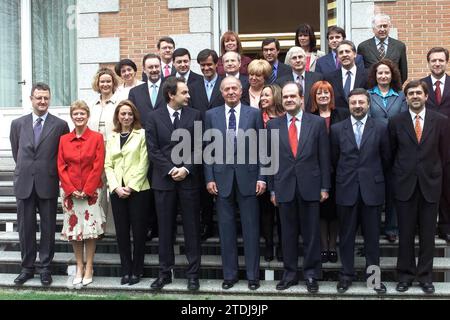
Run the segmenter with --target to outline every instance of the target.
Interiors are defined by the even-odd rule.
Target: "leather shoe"
[[[321,254],[321,262],[323,263],[327,263],[328,261],[328,251],[322,251]]]
[[[233,279],[235,280],[224,280],[222,284],[222,288],[226,290],[227,290],[233,287],[238,281],[238,279]]]
[[[52,278],[50,273],[48,272],[43,272],[45,273],[41,273],[40,276],[41,284],[45,286],[47,286],[51,284],[52,282]]]
[[[378,294],[384,294],[388,291],[387,290],[384,284],[382,283],[380,283],[380,287],[378,288],[374,287],[374,291]]]
[[[187,289],[190,291],[195,291],[199,290],[200,287],[199,280],[198,278],[191,278],[189,279],[188,280]]]
[[[156,228],[152,228],[152,229],[148,231],[146,238],[147,241],[151,241],[153,238],[157,238],[159,236],[158,229]]]
[[[292,281],[281,280],[276,286],[276,290],[285,290],[292,286],[296,285],[298,284],[298,280],[290,280]]]
[[[310,293],[317,293],[319,291],[319,287],[318,283],[315,279],[311,278],[307,278],[305,282],[307,290]]]
[[[129,275],[126,275],[122,276],[120,283],[122,285],[124,285],[130,282],[130,278]]]
[[[334,263],[336,263],[338,259],[337,252],[335,251],[328,251],[328,258],[329,262]]]
[[[129,280],[129,285],[133,285],[139,283],[140,281],[140,276],[132,275]]]
[[[338,283],[337,284],[337,289],[338,293],[345,293],[349,288],[352,285],[352,281],[350,280],[344,279],[340,279]]]
[[[430,282],[426,283],[419,283],[419,285],[422,289],[423,292],[427,294],[433,294],[435,292],[435,288],[433,284]]]
[[[260,283],[259,280],[249,280],[248,283],[248,288],[251,290],[256,290],[260,287]]]
[[[281,245],[278,245],[276,251],[276,255],[277,259],[279,262],[283,262],[283,253]]]
[[[273,249],[273,244],[266,244],[264,254],[264,260],[268,262],[272,261],[274,258]]]
[[[34,274],[32,273],[26,272],[22,272],[18,275],[19,276],[15,278],[14,282],[16,285],[20,285],[24,284],[27,280],[34,278]]]
[[[165,285],[172,283],[172,279],[167,277],[159,277],[151,284],[150,288],[153,290],[158,290],[162,289]]]
[[[406,292],[412,284],[411,282],[401,282],[403,281],[399,282],[398,283],[396,287],[396,290],[399,292]]]
[[[201,234],[201,241],[205,241],[209,238],[213,237],[213,227],[208,225],[206,225],[202,227]]]
[[[439,235],[439,239],[440,238],[448,242],[450,242],[450,234],[446,233],[440,233]]]
[[[387,233],[386,238],[388,241],[388,242],[393,243],[397,241],[397,235],[395,234],[388,234]]]

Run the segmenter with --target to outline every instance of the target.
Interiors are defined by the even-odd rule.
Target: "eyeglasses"
[[[51,99],[48,97],[39,97],[33,96],[31,97],[39,101],[41,100],[48,101]]]

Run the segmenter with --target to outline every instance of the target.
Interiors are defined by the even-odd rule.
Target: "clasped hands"
[[[119,197],[120,198],[128,198],[134,190],[129,187],[117,187],[114,191]]]
[[[73,192],[72,191],[72,196],[77,199],[83,199],[87,197],[87,196],[83,191],[79,191],[77,190]]]
[[[184,180],[188,174],[187,170],[183,167],[179,168],[177,168],[176,167],[171,170],[170,175],[173,180],[178,182]]]

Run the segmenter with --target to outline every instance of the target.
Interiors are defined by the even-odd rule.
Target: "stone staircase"
[[[221,289],[222,267],[218,237],[213,237],[202,243],[202,260],[200,274],[200,291],[196,294],[231,299],[251,297],[253,299],[313,299],[317,298],[330,299],[421,299],[450,299],[450,252],[445,241],[436,238],[436,245],[434,263],[434,279],[437,293],[430,296],[424,295],[419,287],[415,286],[406,293],[399,293],[395,290],[396,280],[395,272],[397,247],[398,243],[392,244],[381,238],[380,243],[382,255],[381,260],[382,279],[388,290],[387,294],[379,296],[363,282],[364,276],[365,260],[357,254],[355,264],[359,279],[344,295],[336,293],[336,283],[340,263],[323,263],[323,278],[320,282],[320,292],[314,295],[309,294],[301,280],[299,285],[282,292],[275,290],[275,285],[282,275],[283,263],[276,260],[267,263],[261,256],[261,288],[254,292],[247,289],[243,251],[242,239],[237,239],[240,252],[239,265],[241,281],[231,289],[226,291]],[[17,226],[16,204],[13,192],[12,181],[14,166],[12,160],[1,158],[0,163],[0,288],[15,287],[13,281],[19,272],[21,259]],[[146,243],[146,251],[144,277],[140,283],[132,286],[120,286],[120,263],[116,240],[110,236],[98,241],[94,268],[95,274],[93,283],[82,289],[86,291],[135,292],[149,292],[150,284],[158,274],[158,238]],[[73,290],[71,283],[75,268],[75,260],[71,244],[65,241],[60,240],[59,233],[62,223],[62,211],[58,210],[55,255],[52,266],[54,282],[47,290]],[[173,283],[164,287],[162,294],[192,295],[192,293],[187,291],[184,276],[184,267],[188,264],[184,254],[184,241],[180,222],[175,244],[176,254]],[[38,276],[26,283],[22,288],[43,290]],[[358,249],[362,247],[363,239],[359,236],[356,241]],[[299,258],[299,267],[303,259]],[[261,249],[265,243],[261,241]],[[40,236],[38,231],[36,238]]]

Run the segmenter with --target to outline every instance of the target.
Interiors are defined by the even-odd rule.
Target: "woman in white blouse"
[[[114,95],[115,100],[119,103],[123,100],[128,100],[129,91],[136,86],[144,83],[136,78],[137,72],[137,66],[132,60],[128,59],[121,59],[116,65],[114,70],[117,75],[122,79],[123,83],[119,85]]]

